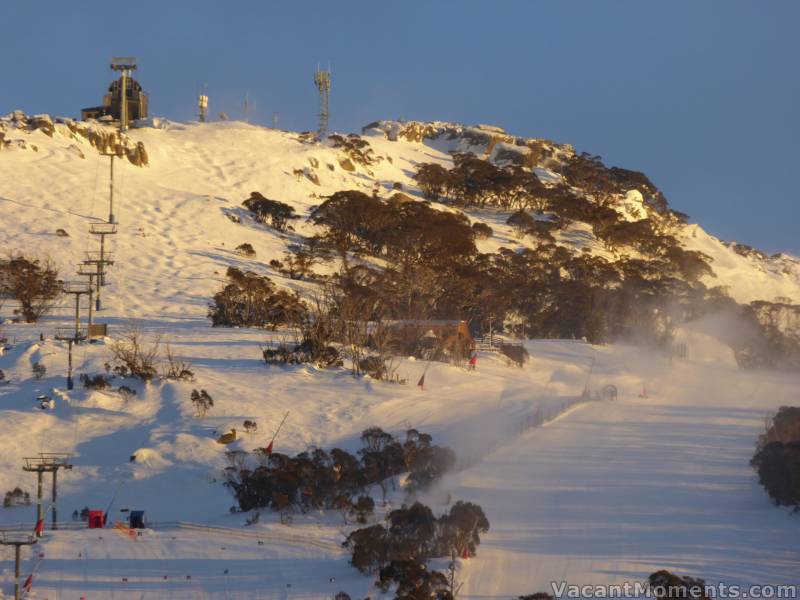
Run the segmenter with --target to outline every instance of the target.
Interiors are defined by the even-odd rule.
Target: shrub
[[[20,487],[15,487],[14,489],[6,492],[3,501],[3,507],[8,508],[18,506],[27,506],[31,504],[30,496],[29,492],[23,491]]]
[[[16,299],[19,303],[21,314],[26,322],[35,322],[53,307],[62,292],[62,282],[58,280],[58,272],[54,265],[49,259],[44,261],[19,255],[12,255],[4,259],[0,259],[0,297]]]
[[[444,556],[454,554],[458,556],[475,556],[477,546],[480,544],[480,533],[488,532],[489,522],[480,506],[469,502],[458,501],[451,508],[448,514],[441,517],[439,521],[440,526],[438,554]]]
[[[398,598],[404,582],[419,582],[420,568],[426,572],[425,563],[431,558],[451,557],[454,553],[460,556],[468,555],[473,556],[480,541],[479,533],[488,531],[489,523],[480,507],[470,503],[459,502],[451,508],[451,512],[437,519],[429,508],[418,503],[392,511],[388,516],[388,526],[377,525],[353,531],[342,545],[351,552],[351,564],[363,573],[379,572],[378,586],[386,592],[392,584],[398,583]],[[432,582],[441,582],[447,580],[435,577]]]
[[[777,505],[794,506],[796,510],[800,510],[800,407],[781,407],[770,423],[765,432],[759,439],[756,451],[751,463],[757,470],[760,482]]]
[[[199,391],[197,389],[193,389],[191,393],[190,399],[201,418],[205,417],[208,411],[214,404],[213,398],[209,395],[207,391],[203,389]]]
[[[93,376],[83,373],[79,378],[85,388],[96,390],[102,390],[108,388],[110,384],[107,378],[102,374],[97,374]]]
[[[136,395],[136,391],[128,386],[123,385],[118,388],[117,391],[123,399],[123,400],[128,401]]]
[[[256,421],[250,420],[245,420],[243,423],[243,427],[246,433],[255,433],[258,429]]]
[[[519,367],[522,367],[527,360],[529,360],[530,356],[526,348],[520,344],[521,345],[514,344],[500,343],[500,352]]]
[[[296,325],[302,322],[306,315],[307,309],[298,294],[276,289],[269,278],[250,272],[246,272],[230,267],[226,275],[230,282],[214,296],[213,301],[209,308],[209,316],[214,326],[269,327],[273,329],[280,325]]]
[[[353,503],[351,511],[359,524],[365,524],[369,515],[373,513],[375,504],[373,499],[370,496],[362,495]]]
[[[262,356],[267,366],[302,364],[311,363],[320,368],[331,368],[343,366],[343,361],[337,348],[330,345],[318,345],[308,337],[298,344],[289,344],[283,341],[275,347],[262,349]]]
[[[256,255],[256,252],[253,247],[250,243],[243,243],[236,247],[235,252],[242,256],[251,257]]]
[[[487,239],[492,237],[493,233],[492,228],[488,225],[484,223],[480,222],[476,222],[472,224],[472,229],[476,238],[479,239]]]
[[[156,336],[151,342],[147,341],[140,327],[134,324],[126,328],[114,342],[111,347],[112,353],[117,363],[114,372],[124,377],[128,376],[138,378],[144,381],[150,381],[157,376],[157,367],[160,348],[160,337]]]
[[[405,465],[412,462],[411,454],[421,448],[440,449],[431,445],[430,436],[410,430],[405,444],[401,445],[394,437],[375,426],[364,431],[362,435],[363,448],[356,457],[340,449],[333,449],[329,454],[321,449],[314,449],[291,457],[277,453],[267,456],[267,463],[253,469],[247,467],[243,459],[226,470],[226,485],[234,494],[242,511],[268,507],[278,511],[277,493],[284,498],[281,507],[296,506],[302,510],[319,509],[337,509],[348,515],[355,515],[358,520],[364,520],[373,509],[375,503],[363,492],[371,485],[378,484],[385,487],[388,479],[407,470]]]
[[[708,600],[705,588],[705,581],[687,576],[679,576],[665,570],[661,570],[652,574],[648,578],[648,582],[651,590],[655,593],[658,600],[665,600],[676,599],[685,600],[689,599],[700,600]]]
[[[360,360],[358,365],[360,372],[365,374],[379,381],[385,379],[387,375],[387,369],[385,361],[382,357],[376,356],[368,356]]]
[[[424,562],[413,560],[394,560],[380,570],[378,580],[375,585],[385,593],[396,583],[395,599],[410,600],[424,599],[439,600],[452,600],[449,583],[446,576],[439,572],[429,570]]]
[[[366,574],[376,572],[386,563],[388,546],[388,531],[380,524],[353,531],[341,545],[351,551],[351,564],[361,572]]]
[[[46,374],[47,369],[46,369],[45,365],[39,362],[37,362],[32,365],[32,372],[35,378],[38,380],[42,379]]]
[[[355,134],[349,134],[346,137],[338,134],[332,134],[327,137],[333,143],[333,147],[343,150],[350,161],[366,166],[373,164],[377,160],[368,141]],[[349,171],[355,169],[345,169]]]
[[[191,363],[176,356],[173,352],[171,346],[167,343],[165,353],[166,356],[162,370],[162,374],[163,378],[172,380],[192,382],[195,377]]]
[[[250,198],[246,199],[243,204],[254,216],[256,220],[262,223],[268,223],[275,229],[282,232],[288,228],[288,224],[290,220],[298,218],[295,214],[293,207],[282,202],[268,199],[258,192],[252,192]]]

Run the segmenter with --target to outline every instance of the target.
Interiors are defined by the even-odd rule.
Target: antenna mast
[[[318,89],[320,97],[320,102],[319,125],[318,133],[321,137],[328,131],[329,109],[329,97],[331,86],[331,71],[329,66],[327,70],[321,70],[318,64],[314,77],[315,84]]]

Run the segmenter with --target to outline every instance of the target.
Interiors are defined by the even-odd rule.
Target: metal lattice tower
[[[319,135],[323,135],[328,131],[329,111],[329,97],[331,86],[331,72],[330,67],[326,70],[321,70],[318,65],[314,78],[315,85],[318,89],[320,97],[319,130],[318,131]]]
[[[127,81],[131,76],[131,72],[137,69],[136,58],[132,57],[113,57],[111,63],[110,68],[115,71],[120,71],[121,99],[120,124],[120,130],[124,132],[128,129],[127,92]]]

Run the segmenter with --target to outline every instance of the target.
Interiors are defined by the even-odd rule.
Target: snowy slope
[[[265,369],[259,347],[288,333],[210,328],[206,303],[220,287],[229,264],[267,274],[281,285],[301,290],[306,284],[285,279],[266,264],[313,226],[297,219],[294,233],[280,234],[250,220],[240,203],[254,191],[290,204],[302,215],[335,190],[356,189],[388,195],[395,181],[416,195],[412,178],[417,162],[453,163],[448,151],[470,149],[500,158],[515,148],[507,141],[486,143],[481,135],[445,140],[396,140],[373,128],[366,133],[378,162],[344,170],[342,151],[295,134],[237,122],[181,124],[158,120],[129,132],[132,145],[140,141],[147,150],[148,166],[115,160],[118,233],[112,243],[115,258],[99,319],[110,324],[112,337],[132,319],[194,364],[197,382],[139,385],[136,398],[126,402],[113,392],[63,391],[67,345],[52,340],[53,328],[69,324],[72,309],[66,302],[38,325],[7,324],[1,329],[12,345],[0,358],[8,383],[0,387],[0,492],[18,485],[33,491],[35,478],[21,470],[21,458],[42,451],[75,453],[75,469],[62,477],[60,518],[86,506],[104,509],[116,493],[114,508],[144,508],[153,521],[188,521],[243,530],[245,516],[228,513],[233,501],[220,482],[226,449],[213,441],[217,434],[255,418],[260,433],[243,436],[235,448],[259,448],[287,409],[292,411],[277,448],[290,454],[312,446],[356,448],[359,431],[376,424],[397,433],[411,426],[433,434],[436,441],[452,445],[469,467],[450,477],[428,501],[441,512],[446,494],[483,504],[492,526],[475,560],[462,565],[464,597],[511,596],[544,589],[553,576],[596,582],[641,578],[661,566],[715,579],[789,581],[800,552],[788,534],[793,523],[784,511],[771,507],[746,463],[766,413],[792,400],[796,377],[740,373],[731,367],[731,356],[702,333],[685,332],[691,360],[673,365],[637,359],[638,351],[622,347],[595,348],[576,342],[539,342],[528,345],[533,359],[520,371],[493,356],[481,356],[477,374],[437,363],[427,371],[427,390],[352,379],[346,371],[318,371],[311,368]],[[339,551],[279,542],[265,547],[222,534],[165,528],[136,543],[108,530],[100,541],[88,532],[64,531],[45,538],[39,597],[74,597],[76,591],[103,598],[331,597],[333,576],[349,594],[375,594],[369,579],[356,574]],[[53,132],[20,130],[7,119],[0,154],[0,244],[53,257],[67,277],[95,244],[87,225],[107,217],[108,162],[87,139],[56,123]],[[714,285],[724,285],[741,302],[781,296],[800,301],[797,262],[789,256],[768,260],[742,256],[693,225],[684,230],[685,243],[713,257]],[[556,409],[582,393],[593,357],[598,361],[589,384],[592,391],[612,382],[622,390],[621,402],[577,406],[548,427],[517,436],[507,432],[539,406]],[[291,531],[304,538],[342,541],[342,525],[328,515],[307,515],[288,528],[266,514],[253,532]],[[479,243],[482,251],[521,246],[502,214],[486,210],[468,214],[491,225],[496,235]],[[110,358],[107,343],[81,345],[76,352],[76,372],[98,373]],[[197,418],[188,399],[192,388],[207,389],[216,405],[205,419]],[[590,232],[576,226],[561,239],[605,254]],[[31,523],[34,507],[0,510],[0,524]],[[414,384],[426,366],[404,358],[398,373]],[[54,411],[40,411],[33,399],[42,392],[57,398]],[[244,241],[254,245],[256,257],[244,259],[232,250]],[[753,558],[768,547],[781,551],[769,565]],[[32,379],[31,366],[38,361],[48,368],[43,380]],[[9,555],[1,554],[5,591],[9,592]],[[634,214],[639,198],[626,198],[626,214]],[[644,384],[653,391],[649,400],[636,397]],[[706,522],[701,543],[691,533]],[[659,482],[673,484],[674,494],[664,494]],[[653,472],[656,483],[637,485]],[[56,228],[65,228],[70,237],[56,237]]]

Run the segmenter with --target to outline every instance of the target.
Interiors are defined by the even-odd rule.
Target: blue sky
[[[499,125],[515,134],[550,138],[602,156],[607,164],[645,171],[664,192],[672,205],[718,236],[755,245],[769,252],[785,251],[800,254],[795,224],[800,216],[794,175],[797,170],[800,44],[796,30],[800,17],[800,1],[580,0],[379,2],[230,2],[147,0],[131,2],[4,0],[0,15],[0,113],[17,109],[75,117],[82,107],[97,104],[110,78],[109,59],[115,55],[136,55],[140,63],[139,80],[150,94],[152,113],[179,120],[193,119],[196,93],[206,83],[213,115],[222,110],[239,117],[245,93],[256,100],[254,120],[268,124],[276,111],[282,128],[305,130],[315,126],[316,98],[312,77],[317,62],[332,63],[331,127],[351,132],[378,118],[434,119]]]

